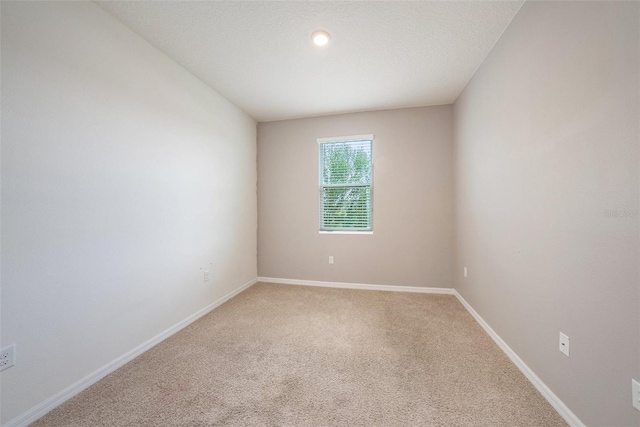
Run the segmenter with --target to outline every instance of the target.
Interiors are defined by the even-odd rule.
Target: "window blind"
[[[372,138],[366,139],[319,142],[319,213],[320,231],[372,231],[372,190],[373,176],[372,153]]]

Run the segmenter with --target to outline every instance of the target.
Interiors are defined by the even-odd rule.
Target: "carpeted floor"
[[[259,283],[105,378],[36,422],[34,426],[396,426],[554,426],[567,425],[493,342],[453,296],[333,289]]]

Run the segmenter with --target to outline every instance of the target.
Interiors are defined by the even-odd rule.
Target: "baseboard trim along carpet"
[[[52,410],[89,387],[146,351],[163,341],[210,312],[253,285],[257,282],[257,279],[253,279],[226,295],[174,325],[142,344],[107,364],[34,407],[26,412],[3,425],[2,427],[21,427],[26,426],[42,417]]]
[[[137,347],[83,378],[70,386],[5,424],[1,427],[23,427],[37,420],[53,409],[60,405],[143,353],[179,331],[258,282],[305,286],[311,286],[348,289],[454,295],[477,322],[542,395],[571,427],[586,427],[580,420],[523,361],[456,290],[452,288],[422,287],[385,285],[303,280],[263,277],[258,277],[241,286],[235,290],[207,306]]]
[[[572,427],[585,427],[585,425],[539,377],[534,372],[506,343],[455,289],[454,294],[461,303],[474,318],[477,322],[502,350],[542,395],[563,418]]]
[[[516,366],[571,427],[585,427],[585,425],[539,377],[526,364],[506,343],[456,290],[452,288],[440,288],[382,285],[336,282],[329,282],[263,277],[258,277],[257,282],[286,284],[293,285],[328,287],[332,288],[389,291],[455,295],[460,302],[477,322]]]
[[[454,295],[454,288],[448,288],[424,287],[385,285],[336,282],[331,282],[304,280],[278,278],[264,277],[258,277],[256,281],[266,283],[273,283],[293,285],[323,287],[347,289],[368,290],[385,291],[418,293],[441,294],[445,294]]]

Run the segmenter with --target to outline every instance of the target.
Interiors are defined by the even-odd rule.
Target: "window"
[[[373,173],[372,150],[373,135],[361,135],[357,136],[334,138],[318,138],[319,158],[319,215],[320,231],[347,231],[364,232],[372,230],[372,195]]]

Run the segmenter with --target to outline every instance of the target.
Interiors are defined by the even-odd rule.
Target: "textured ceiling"
[[[257,120],[266,121],[358,111],[453,103],[525,0],[512,1],[388,1],[331,2],[293,1],[109,1],[97,3],[104,9]],[[323,48],[314,47],[310,39],[311,33],[319,28],[331,33],[331,43]]]

